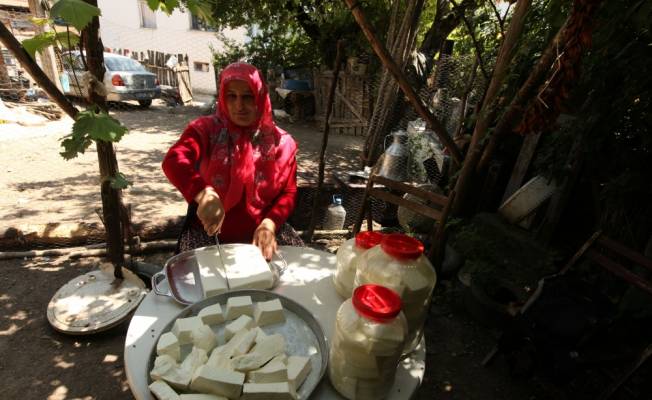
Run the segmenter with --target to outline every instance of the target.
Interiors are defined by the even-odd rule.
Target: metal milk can
[[[393,137],[392,143],[384,152],[381,165],[378,174],[392,180],[399,181],[407,181],[408,177],[409,157],[409,150],[407,146],[408,138],[407,132],[403,130],[397,130],[386,136],[385,141],[385,146],[389,137]]]

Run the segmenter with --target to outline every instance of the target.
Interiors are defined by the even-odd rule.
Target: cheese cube
[[[203,325],[193,331],[192,336],[192,341],[194,346],[200,348],[204,350],[208,353],[217,345],[217,336],[210,327],[206,325]]]
[[[206,363],[208,359],[207,352],[203,349],[197,347],[193,347],[190,353],[186,357],[181,364],[180,368],[189,372],[191,377],[192,377],[195,372],[198,368]]]
[[[294,390],[288,382],[280,382],[276,383],[248,383],[244,384],[242,396],[239,398],[242,400],[296,400],[298,396]]]
[[[253,371],[247,372],[247,382],[255,383],[287,382],[288,378],[287,371],[287,366],[283,362],[276,358],[275,358],[261,368]]]
[[[157,356],[155,360],[154,366],[150,373],[151,380],[163,380],[173,387],[182,390],[186,389],[191,378],[191,372],[182,368],[175,362],[173,358],[168,355]]]
[[[249,347],[256,336],[255,331],[247,329],[242,330],[237,332],[225,345],[220,347],[220,351],[224,353],[229,358],[233,356],[234,349],[239,346],[243,342],[249,342]]]
[[[204,298],[207,298],[228,291],[228,287],[225,279],[217,268],[217,263],[220,263],[220,257],[216,247],[209,250],[198,251],[196,254],[196,260],[200,276],[201,285]]]
[[[287,366],[288,370],[288,380],[291,384],[295,391],[299,388],[306,378],[311,370],[312,366],[309,357],[295,356],[288,357],[288,362]]]
[[[274,300],[263,302],[257,302],[254,308],[254,318],[257,325],[261,326],[283,322],[285,321],[285,317],[282,305],[279,299],[274,299]]]
[[[207,325],[215,325],[224,322],[224,317],[221,305],[218,303],[210,306],[205,307],[198,313],[198,317],[202,319],[203,323]]]
[[[242,315],[237,319],[226,325],[224,332],[225,341],[228,341],[232,337],[239,331],[243,329],[252,329],[255,325],[253,320],[250,316],[246,315]]]
[[[287,366],[288,359],[286,354],[283,353],[276,356],[271,360],[269,361],[271,362],[269,363],[278,361],[283,363],[283,364]]]
[[[180,400],[180,396],[166,383],[160,380],[156,380],[151,384],[149,386],[150,391],[153,393],[158,400]]]
[[[192,332],[203,324],[199,317],[193,316],[195,317],[182,318],[178,318],[175,322],[172,328],[172,333],[176,336],[178,340],[180,345],[187,344],[192,342]]]
[[[282,335],[278,334],[273,335],[269,335],[252,349],[251,353],[239,356],[233,358],[231,362],[234,369],[240,371],[249,371],[258,369],[274,357],[285,352],[285,340]]]
[[[396,347],[398,343],[402,343],[404,339],[404,331],[402,326],[398,321],[394,321],[391,323],[371,323],[362,325],[362,332],[366,335],[378,341],[385,341],[393,343]]]
[[[197,372],[190,385],[190,389],[195,391],[228,397],[230,399],[236,399],[240,396],[245,375],[241,373],[233,371],[220,370],[204,364]]]
[[[232,290],[248,288],[251,289],[270,289],[273,285],[274,281],[274,277],[267,263],[258,247],[250,244],[236,244],[238,245],[222,246],[223,257],[226,262],[225,268],[227,272],[230,288]]]
[[[263,339],[268,336],[260,327],[256,327],[255,330],[257,334],[256,335],[255,342],[257,343],[261,341]]]
[[[167,332],[161,335],[157,343],[157,355],[161,355],[168,354],[178,362],[180,358],[180,347],[179,342],[176,336],[171,332]]]
[[[257,336],[257,331],[251,329],[247,334],[243,336],[241,340],[233,347],[233,351],[231,353],[231,357],[239,356],[248,353],[254,344],[255,340]]]
[[[180,400],[229,400],[226,397],[209,394],[183,394],[179,396]]]
[[[225,320],[229,321],[237,318],[243,315],[253,316],[253,304],[250,296],[238,296],[236,297],[231,297],[227,300],[225,316]]]

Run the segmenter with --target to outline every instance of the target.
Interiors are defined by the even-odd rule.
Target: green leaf
[[[162,5],[161,3],[161,7],[169,16],[179,5],[179,0],[165,0],[165,1]]]
[[[93,6],[81,0],[58,0],[52,7],[50,11],[50,15],[52,18],[61,17],[69,24],[75,27],[79,32],[83,29],[92,21],[93,17],[100,16],[101,12],[99,8]]]
[[[53,22],[51,19],[47,18],[32,17],[30,20],[34,25],[40,26],[44,26],[49,24]]]
[[[34,60],[36,51],[41,52],[46,48],[50,46],[55,45],[55,34],[52,32],[46,32],[39,34],[30,39],[26,39],[22,41],[22,44],[25,49],[30,55]]]
[[[83,154],[88,147],[92,144],[92,140],[85,134],[73,133],[65,137],[62,141],[62,146],[64,150],[60,154],[65,160],[69,160],[76,157],[80,154]]]
[[[147,3],[150,9],[154,11],[155,11],[159,8],[160,2],[159,0],[147,0]]]
[[[68,49],[73,49],[78,45],[80,41],[80,36],[73,32],[59,32],[56,34],[56,38],[63,48]]]
[[[205,1],[193,0],[188,0],[186,5],[191,14],[195,15],[201,19],[208,22],[213,21],[212,10],[212,6],[211,8],[210,2]]]
[[[133,184],[134,183],[128,180],[127,180],[126,176],[119,172],[118,172],[116,176],[111,178],[110,180],[110,184],[112,188],[117,189],[124,189]]]
[[[74,135],[82,136],[87,135],[90,139],[111,142],[118,142],[127,131],[127,128],[120,124],[120,122],[110,116],[105,112],[95,113],[92,111],[84,111],[79,113],[72,129]]]

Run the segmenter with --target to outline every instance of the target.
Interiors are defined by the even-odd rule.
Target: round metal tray
[[[329,347],[323,330],[317,319],[303,306],[291,299],[273,292],[262,290],[244,289],[246,290],[236,290],[214,296],[187,307],[171,320],[161,332],[155,343],[157,343],[162,334],[170,331],[176,319],[195,316],[205,307],[218,303],[225,309],[228,298],[240,296],[250,296],[253,302],[279,299],[284,309],[286,322],[282,324],[274,324],[262,327],[263,331],[268,334],[278,333],[283,335],[286,341],[286,351],[287,355],[310,356],[311,371],[297,391],[298,399],[307,399],[322,379],[327,369]],[[156,345],[154,345],[150,355],[147,370],[147,378],[148,384],[152,382],[149,373],[153,367],[156,356]],[[226,323],[210,326],[220,339]],[[191,352],[192,344],[180,346],[182,359]]]

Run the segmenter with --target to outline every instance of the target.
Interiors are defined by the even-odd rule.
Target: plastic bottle
[[[355,237],[348,240],[339,247],[336,256],[336,260],[337,268],[333,278],[334,285],[339,295],[345,299],[351,297],[354,287],[354,282],[357,266],[357,260],[367,252],[367,250],[379,244],[382,239],[383,234],[377,231],[364,231],[357,234]]]
[[[346,211],[342,204],[342,198],[338,195],[334,195],[332,204],[327,209],[325,221],[323,225],[323,230],[339,230],[343,229],[346,216]]]

